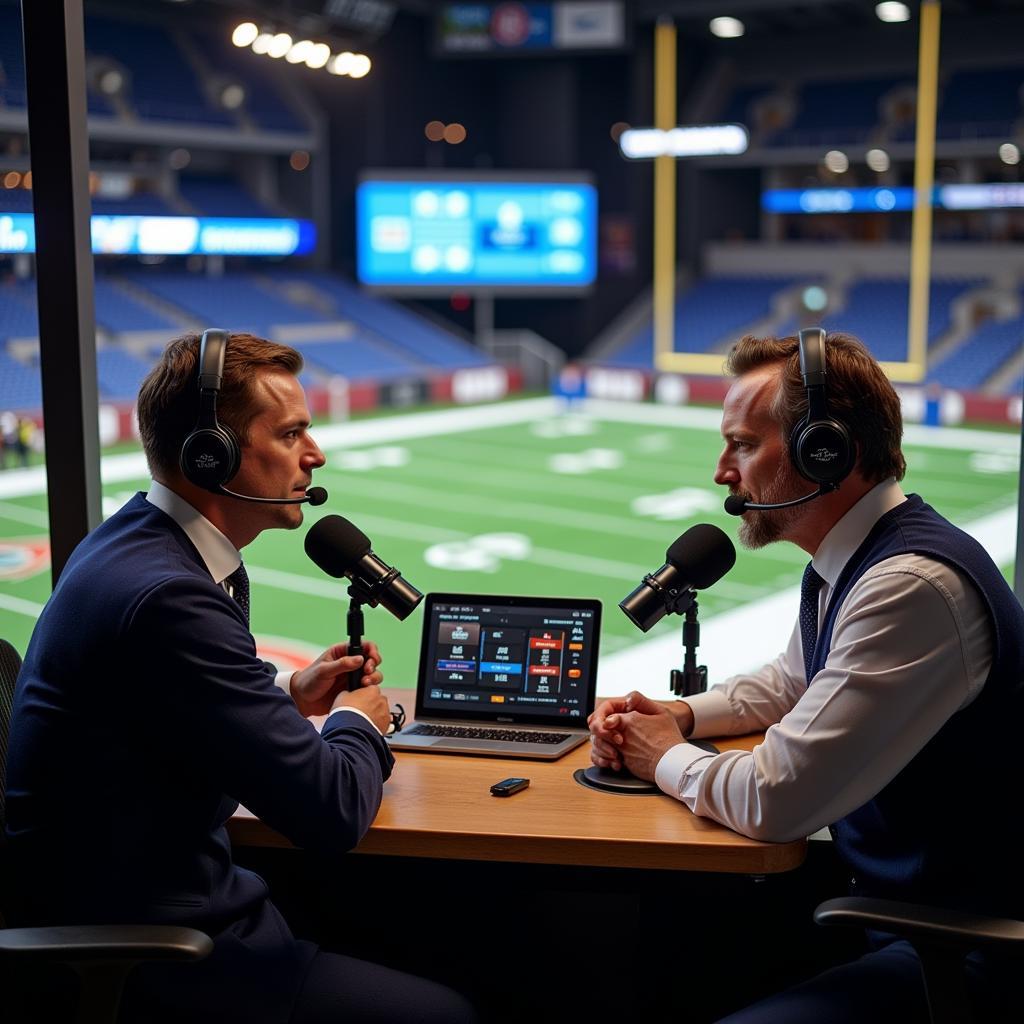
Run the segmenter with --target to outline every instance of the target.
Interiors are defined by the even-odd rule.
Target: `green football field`
[[[567,412],[552,399],[527,399],[488,406],[421,412],[323,426],[314,431],[329,459],[315,479],[330,491],[330,501],[305,519],[336,512],[350,518],[372,538],[375,550],[421,590],[600,597],[604,605],[602,693],[633,685],[633,657],[678,634],[679,620],[664,620],[646,637],[629,624],[616,605],[647,573],[661,565],[667,544],[694,522],[714,522],[735,538],[738,521],[722,511],[723,492],[710,479],[720,449],[719,410],[596,402]],[[903,487],[917,491],[954,522],[976,533],[1010,577],[1015,537],[1020,437],[1013,432],[908,428],[905,449],[910,469]],[[253,586],[252,626],[264,655],[281,666],[301,662],[344,635],[345,586],[320,574],[302,550],[302,531],[266,533],[244,552]],[[24,652],[35,619],[50,590],[42,472],[38,469],[0,473],[0,633]],[[739,549],[736,568],[700,598],[701,622],[725,622],[730,612],[769,605],[797,585],[806,555],[786,544],[754,552]],[[367,635],[381,642],[386,680],[392,688],[414,686],[422,612],[400,624],[382,609],[367,610]],[[104,459],[104,512],[109,514],[148,481],[141,455],[130,453]],[[785,645],[792,617],[758,630],[732,633],[734,646],[754,660]]]

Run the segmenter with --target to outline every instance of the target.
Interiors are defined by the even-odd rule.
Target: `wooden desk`
[[[666,795],[624,795],[588,790],[573,779],[574,770],[589,765],[589,745],[584,745],[555,763],[396,751],[394,776],[385,784],[383,802],[377,819],[355,852],[386,855],[552,864],[765,874],[787,871],[800,865],[806,854],[806,840],[774,845],[748,839],[693,813]],[[288,841],[242,808],[228,825],[233,843],[254,846],[289,846]],[[530,777],[530,788],[507,799],[490,795],[490,785],[508,776]],[[715,741],[720,749],[752,749],[760,736]]]

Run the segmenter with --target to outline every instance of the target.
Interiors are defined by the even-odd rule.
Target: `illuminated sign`
[[[748,134],[746,128],[739,124],[679,126],[668,130],[655,128],[627,129],[618,137],[621,154],[630,159],[651,159],[666,155],[678,158],[723,155],[737,155],[745,152],[748,146]]]
[[[914,189],[909,186],[880,187],[797,189],[768,190],[762,193],[762,207],[766,212],[808,214],[911,211],[914,204]],[[951,210],[974,210],[1024,207],[1024,183],[1004,183],[1000,184],[963,184],[936,186],[932,192],[932,205],[937,208]]]
[[[91,217],[92,252],[99,254],[135,255],[211,255],[278,256],[299,255],[311,252],[317,243],[314,225],[310,221],[288,219],[97,215]],[[0,253],[30,253],[35,251],[35,228],[32,214],[0,214]]]
[[[594,187],[581,179],[547,180],[445,176],[388,178],[367,174],[357,189],[357,268],[359,280],[368,285],[408,291],[499,290],[524,292],[588,287],[596,277],[597,196]]]

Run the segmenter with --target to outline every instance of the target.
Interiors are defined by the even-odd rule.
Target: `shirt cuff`
[[[655,784],[664,792],[677,800],[681,798],[681,782],[684,776],[695,763],[718,756],[685,741],[670,748],[659,761],[655,773]]]
[[[730,735],[736,732],[736,715],[722,688],[716,687],[699,694],[686,697],[685,701],[690,707],[694,716],[694,726],[689,738]]]
[[[356,714],[360,716],[370,723],[373,727],[380,735],[384,735],[369,716],[360,709],[349,706],[340,706],[331,710],[325,718],[324,725],[326,726],[327,719],[339,712],[347,712]]]
[[[274,682],[276,686],[284,691],[287,695],[291,696],[290,689],[290,681],[295,671],[278,671],[275,676]]]

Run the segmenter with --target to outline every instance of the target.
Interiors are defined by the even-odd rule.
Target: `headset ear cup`
[[[791,436],[790,451],[793,465],[803,477],[817,484],[837,484],[849,474],[853,467],[855,459],[855,451],[847,429],[837,420],[825,419],[809,422],[805,419],[799,422]]]
[[[195,485],[211,491],[216,491],[236,474],[240,461],[240,452],[236,439],[229,429],[219,426],[196,429],[183,443],[180,458],[180,467],[184,476]]]

